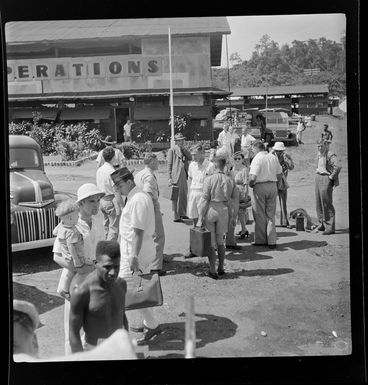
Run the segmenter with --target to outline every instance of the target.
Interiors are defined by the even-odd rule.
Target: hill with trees
[[[268,35],[264,35],[256,46],[251,58],[243,61],[237,52],[231,54],[229,60],[231,64],[230,73],[230,87],[247,87],[293,85],[325,83],[329,84],[330,95],[343,97],[346,93],[345,54],[345,37],[342,38],[340,43],[322,38],[305,41],[294,40],[290,45],[286,44],[281,46]],[[228,90],[228,73],[227,68],[213,68],[212,77],[213,86]],[[314,75],[306,75],[303,70],[318,68],[320,72]]]

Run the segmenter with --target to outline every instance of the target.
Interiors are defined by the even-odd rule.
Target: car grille
[[[48,209],[41,209],[22,211],[18,211],[14,212],[15,216],[19,243],[25,242],[46,239],[54,237],[52,233],[55,226],[59,223],[59,219],[55,215],[55,208],[50,208]]]

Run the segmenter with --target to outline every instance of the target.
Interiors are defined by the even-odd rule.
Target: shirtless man
[[[92,349],[102,340],[107,338],[117,330],[124,327],[128,331],[128,324],[124,309],[125,305],[126,283],[123,279],[117,277],[120,269],[120,245],[115,241],[99,241],[96,247],[96,269],[88,275],[81,285],[74,288],[71,297],[71,306],[69,322],[70,328],[69,336],[72,350],[73,353]],[[85,332],[85,341],[81,342],[80,331],[82,327]]]

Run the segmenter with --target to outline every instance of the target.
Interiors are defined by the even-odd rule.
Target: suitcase
[[[304,216],[297,216],[296,219],[296,231],[305,231],[304,224]]]
[[[175,185],[172,185],[172,186],[164,188],[163,191],[163,197],[168,199],[172,201],[176,201],[178,200],[179,192],[179,187]]]
[[[190,229],[190,248],[191,252],[197,256],[203,257],[205,256],[209,256],[211,245],[211,235],[210,231],[200,228],[196,227]]]

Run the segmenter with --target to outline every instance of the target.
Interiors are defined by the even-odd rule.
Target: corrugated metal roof
[[[258,87],[244,88],[235,88],[231,89],[232,96],[259,96],[268,94],[269,95],[299,94],[318,93],[329,93],[328,84],[311,84],[309,85],[283,86]]]
[[[116,38],[126,36],[140,36],[167,35],[169,25],[170,26],[172,35],[215,34],[231,34],[230,28],[226,17],[194,17],[192,18],[161,18],[139,19],[115,19],[93,20],[78,20],[36,21],[14,22],[7,23],[5,27],[7,44],[12,44],[42,41],[89,39],[93,38],[98,39]]]

